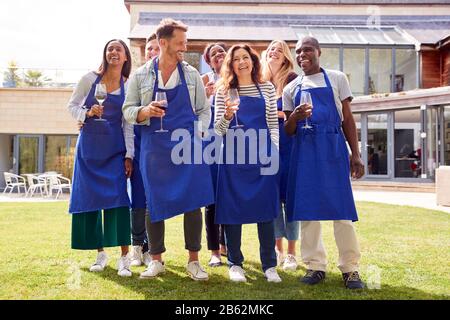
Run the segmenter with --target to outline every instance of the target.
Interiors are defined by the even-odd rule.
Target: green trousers
[[[72,232],[71,245],[72,249],[89,250],[107,247],[126,246],[131,244],[130,211],[128,207],[120,207],[116,208],[103,210],[103,216],[101,210],[90,212],[72,214]]]

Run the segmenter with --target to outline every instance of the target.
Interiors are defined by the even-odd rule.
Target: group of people
[[[165,220],[183,214],[185,248],[188,252],[187,273],[193,280],[208,280],[208,273],[199,261],[203,223],[201,208],[205,208],[207,246],[211,253],[209,267],[222,266],[222,255],[227,257],[230,281],[246,282],[241,245],[243,224],[257,224],[261,265],[268,282],[281,282],[276,265],[286,270],[296,270],[296,242],[301,228],[301,257],[308,270],[300,281],[312,285],[325,279],[327,262],[321,234],[321,220],[332,220],[339,253],[339,266],[346,287],[352,289],[364,287],[358,272],[360,253],[353,222],[358,220],[351,188],[351,177],[358,179],[365,173],[358,150],[356,128],[350,105],[352,95],[346,76],[339,71],[325,70],[319,66],[320,46],[316,38],[306,37],[298,42],[295,49],[297,63],[303,71],[302,76],[294,73],[294,62],[287,44],[281,40],[272,41],[261,57],[247,44],[237,44],[228,49],[224,43],[212,43],[205,48],[204,59],[213,70],[203,76],[183,59],[187,48],[187,26],[180,21],[164,18],[146,45],[146,63],[131,74],[131,55],[125,43],[117,38],[107,42],[103,52],[103,61],[99,69],[84,76],[75,89],[69,104],[69,111],[80,123],[69,212],[72,216],[72,249],[98,250],[96,262],[89,269],[96,273],[105,269],[108,259],[103,247],[122,247],[117,271],[120,276],[132,276],[130,266],[145,263],[147,267],[140,278],[159,277],[165,270],[163,255],[165,251]],[[107,97],[101,105],[96,98],[96,86],[99,82],[107,86]],[[181,144],[183,161],[174,161],[174,149],[179,150]],[[181,139],[173,139],[178,129],[189,134]],[[197,161],[194,150],[203,150],[201,161]],[[310,93],[312,102],[305,103],[301,96]],[[131,181],[131,198],[127,192],[127,178]],[[165,92],[165,101],[156,98],[158,92]],[[283,237],[289,241],[285,255],[283,246]],[[238,93],[237,99],[232,93],[235,89]],[[132,243],[132,253],[127,252]]]

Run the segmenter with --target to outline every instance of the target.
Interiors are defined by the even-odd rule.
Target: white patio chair
[[[44,197],[48,194],[47,187],[46,178],[42,176],[28,175],[27,176],[29,186],[28,193],[32,198],[38,188],[40,192],[42,197]]]
[[[60,175],[47,175],[47,177],[49,181],[49,194],[51,197],[53,189],[58,191],[56,195],[55,199],[58,199],[59,195],[63,193],[63,189],[68,189],[70,193],[71,191],[71,180]]]
[[[25,192],[25,197],[27,194],[26,182],[25,178],[15,174],[7,172],[4,172],[4,177],[6,184],[6,185],[3,191],[4,195],[9,188],[9,193],[10,195],[13,190],[13,189],[17,187],[17,190],[20,195],[21,193],[20,188],[23,187]]]

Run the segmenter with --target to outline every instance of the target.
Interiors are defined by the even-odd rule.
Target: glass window
[[[340,40],[339,38],[331,27],[325,27],[319,28],[321,27],[317,27],[315,28],[308,28],[312,35],[314,37],[321,43],[334,44],[334,43],[338,44],[342,42]]]
[[[396,111],[394,117],[394,147],[395,167],[394,171],[395,177],[400,177],[421,178],[421,139],[420,137],[421,127],[420,108],[415,109]]]
[[[39,142],[39,137],[29,137],[19,136],[19,170],[19,174],[37,173],[39,171],[38,166]]]
[[[367,40],[363,38],[358,30],[358,29],[351,27],[346,27],[344,28],[335,28],[336,32],[337,32],[339,37],[344,44],[367,44]]]
[[[394,87],[394,92],[398,92],[403,91],[416,89],[417,76],[416,69],[416,53],[414,49],[396,49],[396,59]]]
[[[321,48],[320,64],[323,68],[327,69],[340,70],[339,55],[339,48]]]
[[[427,173],[427,178],[434,178],[435,174],[435,170],[437,166],[437,120],[438,122],[437,115],[437,108],[427,107],[426,112],[426,148],[425,152],[426,165],[424,168],[426,175]]]
[[[369,49],[369,58],[370,64],[369,68],[370,72],[369,79],[369,94],[378,93],[382,93],[391,92],[391,83],[392,61],[392,49]]]
[[[367,115],[367,122],[368,126],[367,137],[367,156],[368,174],[373,175],[387,175],[388,170],[387,169],[388,164],[387,157],[387,124],[388,118],[386,113],[381,114],[373,114]]]
[[[446,106],[444,109],[444,129],[443,127],[444,133],[444,164],[446,165],[450,165],[450,106]]]
[[[74,157],[76,140],[71,137],[65,136],[45,136],[45,160],[44,171],[55,171],[62,174],[63,176],[71,178],[73,169]]]
[[[347,76],[350,83],[351,89],[354,96],[364,95],[365,79],[365,49],[344,49],[343,66],[343,71]]]
[[[197,52],[186,52],[184,55],[184,60],[192,66],[198,70],[200,70],[200,66],[201,54]]]

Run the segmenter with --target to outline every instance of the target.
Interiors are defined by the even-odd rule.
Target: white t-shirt
[[[305,75],[300,75],[294,80],[287,85],[283,91],[283,111],[293,111],[296,107],[294,101],[297,89],[301,81],[303,89],[326,87],[326,84],[324,76],[322,72],[307,76]],[[343,121],[342,101],[348,98],[353,99],[351,89],[346,75],[341,71],[325,69],[331,84],[334,96],[335,103],[339,114]]]
[[[172,73],[165,86],[164,84],[162,76],[162,73],[159,69],[158,72],[158,88],[162,89],[166,89],[166,90],[175,88],[179,83],[180,79],[179,71],[178,70],[178,66]]]

